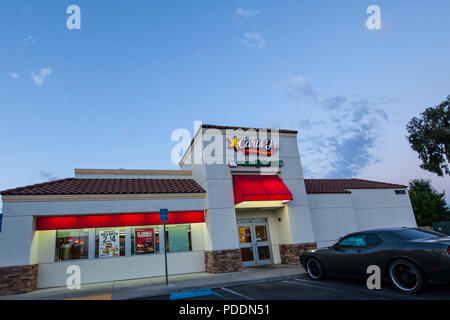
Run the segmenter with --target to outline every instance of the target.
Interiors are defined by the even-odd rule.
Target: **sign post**
[[[168,277],[167,260],[167,256],[166,237],[166,221],[168,221],[168,209],[160,209],[160,221],[164,222],[163,223],[164,232],[163,233],[164,248],[165,266],[165,270],[166,286],[168,286]]]

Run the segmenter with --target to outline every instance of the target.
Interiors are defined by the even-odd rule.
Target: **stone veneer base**
[[[212,274],[231,272],[242,271],[243,268],[240,249],[232,249],[228,250],[218,250],[212,251],[206,250],[204,251],[205,259],[205,271]]]
[[[26,293],[36,289],[37,283],[38,264],[32,265],[0,267],[0,295],[17,294]]]
[[[299,256],[302,252],[314,249],[318,248],[317,247],[317,243],[303,243],[299,244],[283,244],[279,245],[280,255],[281,260],[282,264],[298,264],[300,263]]]

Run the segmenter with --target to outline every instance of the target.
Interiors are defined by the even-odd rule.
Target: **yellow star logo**
[[[233,138],[228,138],[228,142],[229,142],[228,148],[233,148],[237,153],[238,149],[238,140],[236,136]]]

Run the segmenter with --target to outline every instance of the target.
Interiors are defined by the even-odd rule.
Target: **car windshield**
[[[404,240],[426,239],[428,239],[440,237],[445,237],[445,235],[441,234],[440,233],[428,230],[416,229],[404,229],[396,231],[395,230],[395,234],[400,238]]]

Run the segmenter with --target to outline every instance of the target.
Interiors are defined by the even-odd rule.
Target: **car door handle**
[[[361,250],[359,249],[355,252],[360,253],[361,253]]]

